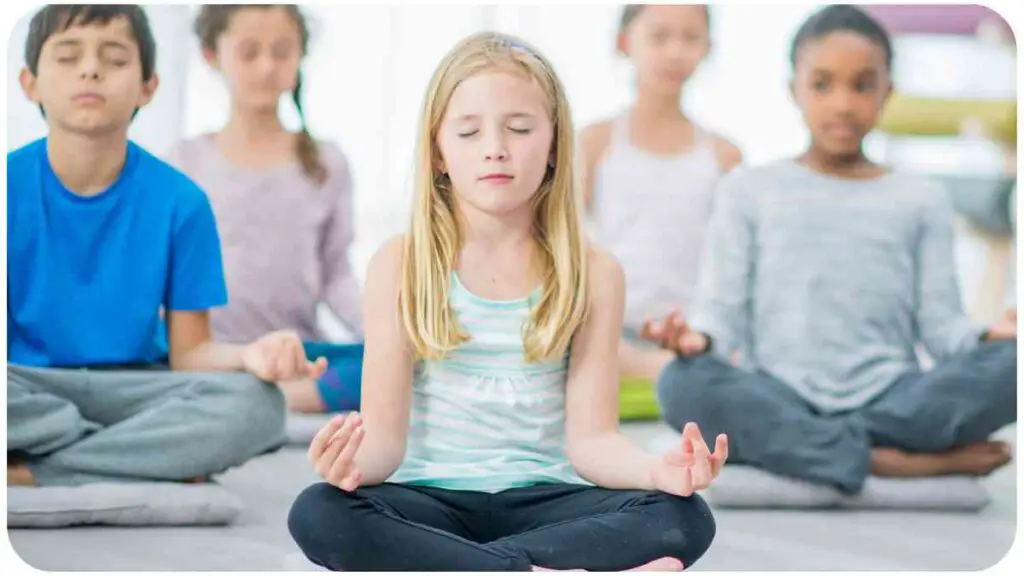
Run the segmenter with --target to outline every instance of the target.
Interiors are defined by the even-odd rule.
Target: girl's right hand
[[[685,357],[692,357],[702,354],[707,350],[708,342],[705,335],[690,328],[680,312],[676,311],[660,322],[655,322],[649,319],[645,320],[640,334],[643,339],[656,343],[663,348],[674,352]]]
[[[311,443],[307,456],[319,475],[327,482],[350,493],[360,486],[362,475],[355,465],[355,457],[365,433],[360,415],[356,412],[351,412],[346,415],[339,415],[335,417],[319,431]]]

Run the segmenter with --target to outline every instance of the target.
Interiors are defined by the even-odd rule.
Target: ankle
[[[35,486],[35,479],[27,465],[19,463],[17,464],[9,464],[7,468],[7,481],[9,486]]]

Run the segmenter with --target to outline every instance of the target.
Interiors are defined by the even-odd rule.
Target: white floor
[[[709,553],[692,569],[696,570],[979,570],[997,563],[1010,548],[1016,532],[1016,465],[1011,465],[984,481],[994,497],[991,505],[977,514],[947,513],[715,510],[719,533]],[[293,497],[315,477],[301,449],[290,449],[255,460],[223,476],[222,484],[244,497],[247,507],[236,525],[223,528],[163,528],[135,529],[94,527],[59,530],[12,530],[9,537],[17,553],[29,564],[42,570],[109,571],[229,571],[242,570],[265,571],[288,570],[304,564],[286,529],[285,519]],[[674,435],[661,424],[627,425],[626,432],[647,447],[661,446]]]

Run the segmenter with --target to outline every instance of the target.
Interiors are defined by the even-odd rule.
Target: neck
[[[116,181],[126,161],[127,149],[127,133],[125,129],[98,136],[77,134],[53,128],[47,138],[47,154],[54,173],[67,189],[81,196],[94,196],[100,194]]]
[[[276,109],[243,109],[234,105],[228,122],[218,135],[229,143],[234,145],[258,147],[262,145],[277,143],[286,132],[278,117]]]
[[[533,207],[525,206],[516,212],[500,216],[491,215],[461,203],[458,208],[459,213],[458,218],[464,244],[473,244],[487,251],[533,242]]]
[[[799,159],[812,168],[825,173],[841,176],[855,176],[862,172],[864,168],[874,166],[864,154],[862,148],[849,154],[837,155],[832,155],[824,153],[812,145]]]
[[[672,94],[662,94],[652,93],[642,89],[638,91],[633,113],[634,120],[641,123],[646,122],[658,123],[670,119],[674,120],[684,118],[681,106],[681,90]]]

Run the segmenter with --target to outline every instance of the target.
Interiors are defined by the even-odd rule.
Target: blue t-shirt
[[[45,368],[158,363],[167,360],[168,344],[163,311],[204,311],[227,303],[219,236],[212,210],[206,194],[185,175],[130,141],[122,174],[107,190],[93,197],[82,197],[68,190],[51,170],[45,138],[8,153],[8,362]]]

